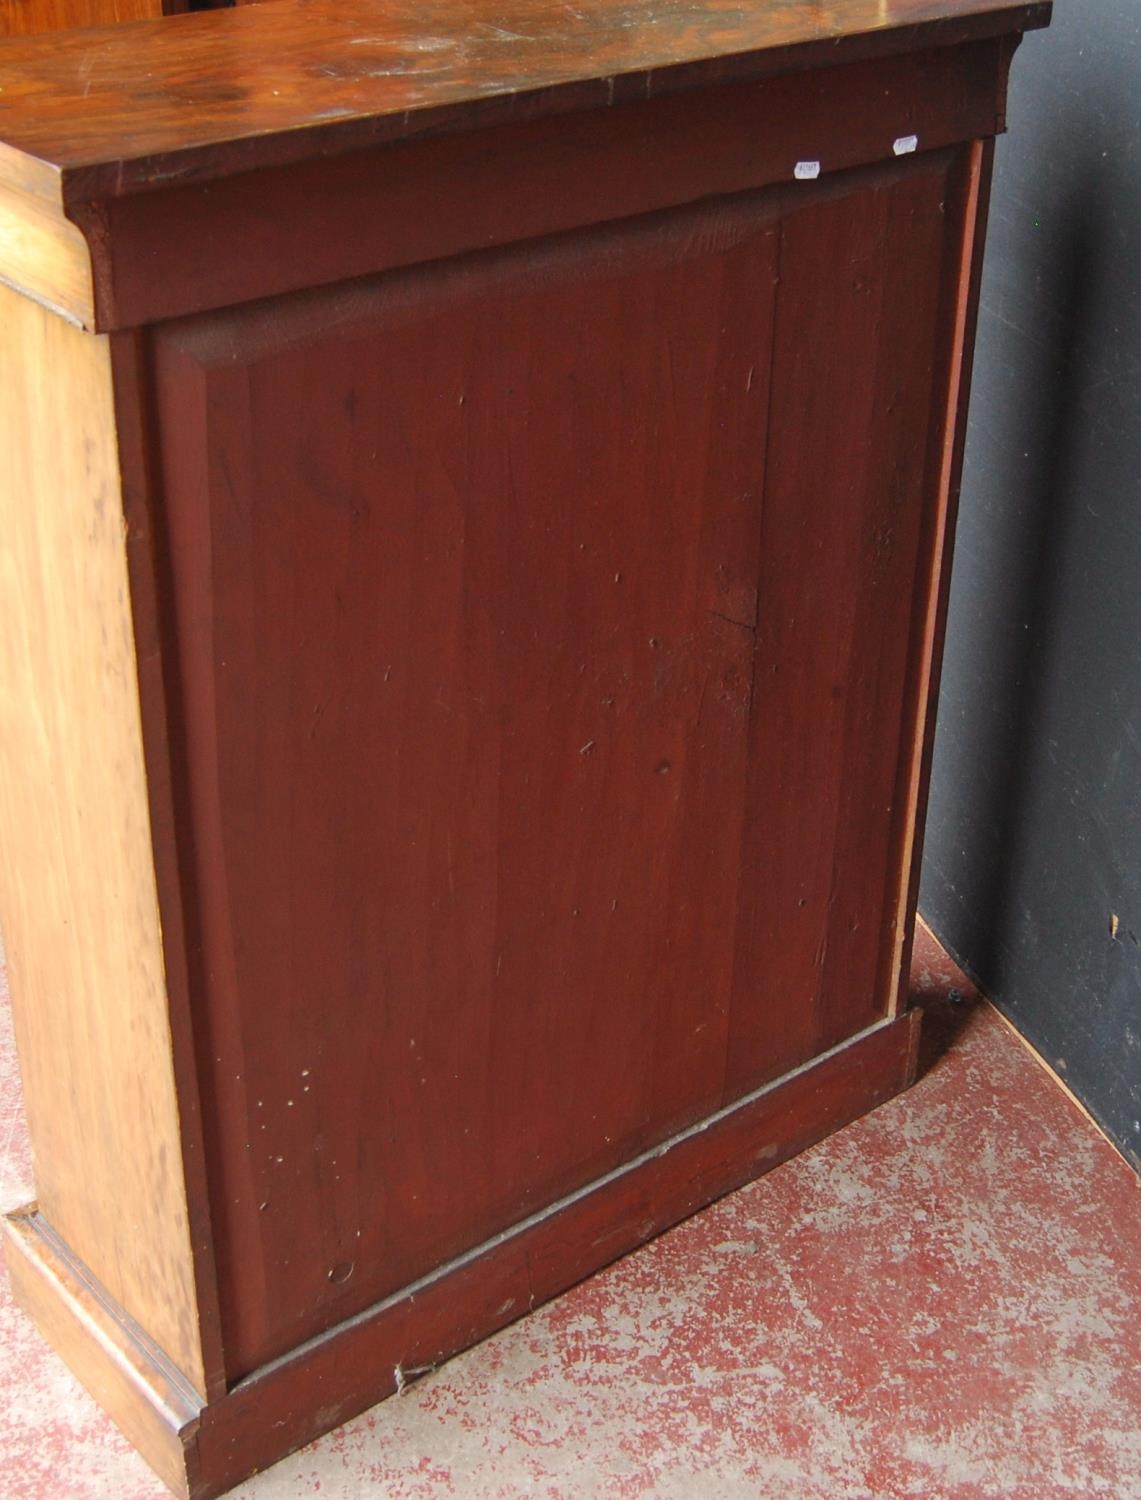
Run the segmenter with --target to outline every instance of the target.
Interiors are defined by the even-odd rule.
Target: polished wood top
[[[0,179],[69,204],[121,195],[354,148],[381,141],[535,115],[615,104],[723,79],[740,78],[1045,26],[1050,18],[1050,0],[831,0],[373,0],[276,0],[269,4],[0,43]]]

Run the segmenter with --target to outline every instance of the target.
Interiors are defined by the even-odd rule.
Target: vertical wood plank
[[[747,865],[751,878],[742,888],[727,1096],[784,1071],[885,1013],[888,1002],[879,968],[883,923],[896,918],[898,875],[893,814],[911,636],[913,580],[924,510],[934,501],[926,478],[945,229],[942,209],[951,155],[937,155],[786,196],[774,341],[768,471],[764,496],[759,622],[752,719]]]
[[[226,1389],[199,1086],[206,1039],[193,1014],[200,954],[190,949],[188,938],[197,932],[197,911],[187,911],[188,890],[181,876],[185,852],[179,845],[178,830],[187,828],[177,799],[182,780],[171,758],[181,753],[181,738],[171,732],[170,705],[179,698],[176,652],[172,648],[168,581],[163,572],[166,550],[157,458],[153,450],[153,394],[145,334],[120,333],[109,336],[122,498],[154,870],[160,911],[165,978],[195,1274],[199,1326],[208,1398],[212,1399]]]

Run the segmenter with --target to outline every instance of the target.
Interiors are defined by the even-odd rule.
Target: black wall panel
[[[1141,1166],[1141,0],[1058,0],[1052,29],[1028,36],[1014,61],[1008,135],[999,144],[982,299],[954,582],[920,907],[945,944],[1079,1096],[1135,1164]]]

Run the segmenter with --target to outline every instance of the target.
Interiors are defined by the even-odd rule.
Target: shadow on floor
[[[911,969],[910,1003],[922,1009],[924,1015],[920,1038],[917,1078],[923,1078],[933,1071],[975,1024],[985,1002],[979,991],[947,955],[927,928],[919,921],[916,932]]]

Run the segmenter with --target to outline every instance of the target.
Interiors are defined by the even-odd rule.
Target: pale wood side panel
[[[42,1215],[94,1276],[201,1390],[203,1374],[142,745],[108,345],[0,286],[0,755],[0,911],[8,946],[16,1027]]]

